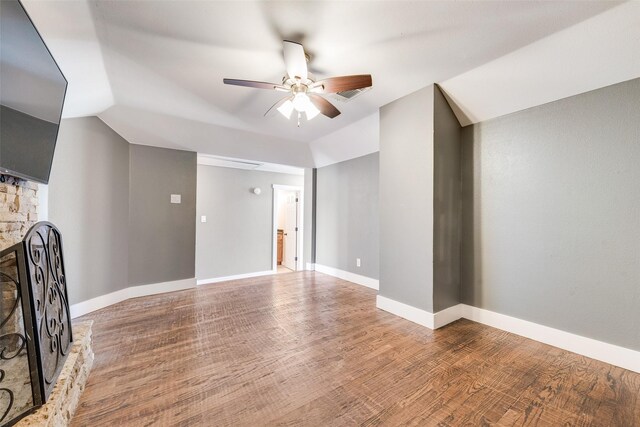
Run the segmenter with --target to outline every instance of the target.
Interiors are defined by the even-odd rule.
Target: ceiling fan
[[[321,95],[365,88],[373,85],[371,75],[357,75],[333,77],[317,81],[308,71],[307,66],[308,57],[305,53],[302,45],[298,43],[284,40],[284,60],[287,74],[283,77],[281,84],[245,80],[229,79],[222,79],[225,84],[251,87],[261,89],[274,90],[289,93],[286,97],[278,101],[266,112],[265,116],[276,110],[289,119],[293,111],[297,111],[299,127],[301,114],[305,113],[306,119],[310,120],[321,113],[329,118],[333,118],[339,115],[340,111]]]

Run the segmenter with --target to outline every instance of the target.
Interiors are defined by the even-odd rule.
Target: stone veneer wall
[[[37,222],[38,206],[38,199],[37,195],[38,187],[36,183],[0,173],[0,251],[21,241],[31,226]],[[14,285],[4,282],[0,282],[0,312],[7,312],[13,305],[17,297],[17,292]],[[21,311],[17,311],[4,326],[4,330],[10,332],[22,331],[22,316]],[[15,259],[11,258],[0,260],[0,270],[12,277],[18,277],[15,268]]]
[[[17,178],[7,175],[0,174],[0,250],[4,249],[20,241],[27,232],[31,226],[37,222],[38,212],[38,199],[37,195],[38,187],[36,183]]]

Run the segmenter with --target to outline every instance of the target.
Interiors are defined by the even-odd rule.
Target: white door
[[[286,197],[286,201],[284,205],[285,214],[284,217],[284,234],[283,265],[288,268],[295,271],[296,270],[297,238],[297,221],[298,223],[297,212],[298,194],[295,192],[286,192],[284,197]]]

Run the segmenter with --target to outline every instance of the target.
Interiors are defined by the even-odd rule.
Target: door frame
[[[297,272],[303,270],[303,244],[304,226],[303,222],[304,216],[304,190],[303,186],[294,186],[288,185],[272,184],[272,270],[275,274],[277,271],[277,230],[278,226],[277,221],[278,194],[280,190],[289,191],[294,191],[298,193],[299,197],[297,209],[298,224],[297,239],[297,250],[296,252],[297,260],[295,264]]]

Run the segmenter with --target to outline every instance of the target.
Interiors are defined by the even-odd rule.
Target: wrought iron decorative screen
[[[11,425],[47,401],[67,357],[72,344],[72,334],[60,232],[52,223],[39,222],[30,229],[22,242],[0,252],[0,426]]]

